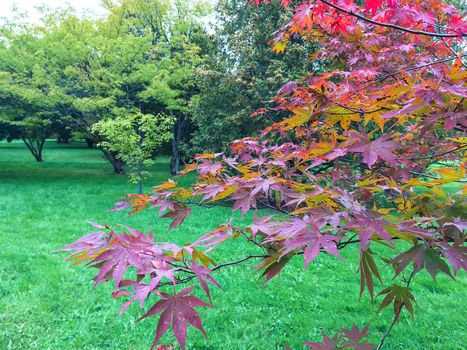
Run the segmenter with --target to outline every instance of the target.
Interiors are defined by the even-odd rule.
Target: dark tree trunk
[[[178,174],[181,162],[180,157],[180,143],[183,137],[183,133],[186,125],[188,121],[188,118],[184,116],[178,117],[176,122],[173,127],[172,150],[172,156],[170,166],[172,175]]]
[[[125,174],[124,163],[124,162],[115,155],[115,153],[107,151],[107,150],[101,148],[101,150],[106,158],[112,165],[114,169],[114,173],[120,175],[121,175]]]
[[[45,144],[45,137],[41,138],[37,138],[33,139],[29,138],[26,134],[22,134],[21,137],[23,141],[26,145],[29,150],[36,160],[38,162],[43,162],[42,152],[44,144]]]
[[[179,164],[180,156],[179,151],[178,142],[175,137],[172,140],[172,156],[170,164],[171,174],[174,175],[178,174],[179,170]]]
[[[95,143],[94,142],[93,140],[89,138],[85,138],[85,142],[87,143],[88,148],[93,148]]]

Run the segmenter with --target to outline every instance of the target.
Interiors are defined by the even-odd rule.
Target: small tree
[[[111,119],[103,120],[93,125],[92,131],[98,134],[105,140],[100,143],[100,146],[116,154],[130,169],[130,180],[138,185],[138,193],[142,194],[142,180],[149,174],[143,169],[154,163],[153,155],[155,150],[165,143],[171,140],[172,136],[172,127],[174,122],[173,118],[162,114],[156,115],[137,113],[129,117],[119,117],[115,119]]]

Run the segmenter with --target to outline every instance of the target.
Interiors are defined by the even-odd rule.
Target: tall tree
[[[289,46],[285,56],[281,47],[271,50],[269,43],[274,37],[275,31],[289,21],[293,12],[281,10],[278,0],[267,7],[246,8],[244,0],[220,0],[216,6],[214,26],[215,30],[210,39],[210,55],[203,65],[197,77],[202,90],[193,103],[195,129],[188,147],[191,152],[217,151],[226,149],[231,141],[240,137],[256,135],[269,121],[278,118],[278,113],[271,111],[266,115],[260,115],[255,118],[249,116],[265,105],[286,82],[298,79],[308,72],[319,68],[308,59],[316,44],[306,42],[298,36],[293,44]]]
[[[50,51],[46,40],[40,36],[40,30],[32,26],[6,24],[0,31],[1,40],[0,47],[0,117],[3,123],[19,135],[37,161],[43,161],[42,151],[45,141],[55,128],[69,120],[69,116],[66,112],[70,100],[61,89],[58,82],[61,74],[60,67],[53,64],[50,60]]]

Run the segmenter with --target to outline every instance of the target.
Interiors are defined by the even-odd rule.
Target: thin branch
[[[376,84],[396,75],[401,74],[401,71],[407,72],[424,68],[431,66],[436,64],[443,63],[453,60],[457,58],[456,56],[451,56],[453,57],[449,57],[435,61],[421,65],[399,70],[395,72],[387,74],[379,78],[358,90],[355,91],[351,94],[354,94],[358,92],[366,89],[371,86]]]
[[[387,337],[392,330],[394,326],[397,322],[398,321],[401,310],[401,307],[399,307],[399,308],[396,312],[396,314],[388,329],[386,331],[380,341],[380,342],[377,347],[376,350],[381,350]]]
[[[426,159],[437,158],[454,152],[462,150],[467,148],[467,146],[466,145],[462,145],[464,146],[457,147],[448,151],[443,152],[438,154],[433,154],[435,155],[421,157],[405,158],[395,158],[398,160],[408,160],[406,159],[413,160],[421,160]]]
[[[389,327],[384,334],[379,343],[376,349],[377,350],[381,350],[383,346],[386,339],[399,319],[400,314],[402,310],[402,303],[397,309],[395,312],[395,316]],[[415,274],[415,268],[414,268],[409,278],[406,282],[406,287],[408,288],[413,279],[413,278]]]
[[[368,18],[364,16],[345,9],[329,1],[325,0],[318,0],[323,3],[337,10],[338,11],[361,20],[378,26],[395,29],[401,31],[413,34],[422,35],[433,37],[449,38],[449,37],[453,38],[458,37],[466,37],[467,33],[456,34],[438,33],[430,32],[419,30],[412,29],[393,24],[376,21]]]
[[[226,263],[220,264],[216,266],[211,269],[213,271],[215,271],[224,267],[234,265],[239,264],[245,261],[252,259],[265,258],[270,257],[267,255],[250,255],[241,259],[234,261]]]

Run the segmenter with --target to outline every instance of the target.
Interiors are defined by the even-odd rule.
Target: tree
[[[180,162],[179,145],[185,134],[185,128],[191,115],[190,100],[196,93],[195,68],[202,60],[202,47],[206,34],[201,20],[209,11],[209,6],[200,1],[126,0],[117,2],[105,2],[110,14],[103,20],[79,19],[71,9],[52,11],[44,9],[40,25],[7,24],[2,29],[3,69],[5,74],[2,85],[5,91],[5,104],[4,113],[19,120],[20,111],[28,109],[23,114],[36,119],[27,121],[27,126],[18,124],[34,138],[38,138],[38,143],[28,141],[28,145],[43,145],[42,141],[53,132],[59,133],[66,138],[73,132],[82,134],[92,144],[106,142],[92,132],[92,125],[101,120],[115,119],[137,113],[158,115],[162,114],[175,116],[172,169],[176,174]],[[124,173],[124,162],[109,147],[100,149],[112,165],[115,173]],[[19,88],[13,89],[7,84],[13,84],[13,77]],[[13,93],[23,94],[14,98]]]
[[[101,136],[104,141],[99,145],[110,152],[114,152],[118,158],[124,161],[131,169],[130,177],[131,181],[138,184],[138,193],[142,194],[142,182],[144,177],[149,174],[143,170],[145,167],[154,164],[153,155],[158,148],[172,138],[172,131],[173,119],[167,116],[161,115],[154,116],[149,114],[144,115],[139,113],[131,116],[121,117],[114,119],[102,120],[92,126],[92,131]]]
[[[291,10],[283,11],[277,1],[269,6],[253,7],[244,7],[245,0],[220,0],[216,7],[215,31],[210,38],[209,45],[210,55],[202,64],[197,77],[201,92],[193,99],[193,121],[194,127],[190,141],[185,147],[192,157],[195,152],[202,153],[209,151],[216,152],[227,149],[233,140],[243,137],[257,135],[270,121],[280,118],[280,113],[270,110],[267,115],[259,115],[252,119],[250,115],[260,108],[265,106],[265,101],[270,101],[278,90],[287,82],[300,79],[304,73],[316,69],[317,65],[308,59],[311,52],[316,51],[315,44],[297,39],[289,46],[287,55],[283,56],[281,47],[271,50],[269,43],[275,30],[288,22],[293,14]]]
[[[256,259],[265,283],[277,276],[292,259],[302,259],[308,269],[319,254],[329,254],[341,260],[340,251],[355,245],[354,253],[359,261],[360,295],[367,291],[372,300],[377,299],[381,309],[391,306],[394,311],[393,319],[376,348],[381,349],[389,333],[406,310],[413,318],[416,291],[411,282],[424,270],[434,278],[440,273],[453,277],[467,268],[465,200],[465,137],[467,106],[466,64],[460,50],[467,26],[454,7],[437,0],[338,2],[319,0],[299,3],[282,0],[282,7],[293,7],[294,17],[276,33],[275,44],[286,49],[297,33],[304,40],[317,42],[321,49],[311,57],[315,60],[335,60],[338,68],[309,76],[300,83],[290,82],[279,90],[274,108],[289,115],[265,128],[257,138],[245,138],[233,142],[230,152],[198,155],[192,164],[185,168],[182,175],[197,170],[197,181],[187,186],[187,182],[170,180],[158,186],[148,195],[130,196],[116,206],[114,210],[132,209],[132,214],[149,207],[158,207],[160,216],[172,220],[170,229],[181,225],[194,206],[232,205],[232,211],[255,211],[256,215],[249,225],[235,225],[231,220],[181,246],[171,243],[155,243],[153,235],[128,228],[126,232],[118,233],[111,228],[96,224],[99,229],[65,248],[74,252],[69,259],[99,268],[95,283],[113,280],[115,288],[114,295],[129,295],[129,299],[122,307],[123,312],[134,300],[143,303],[155,297],[156,301],[141,318],[160,315],[153,348],[171,325],[180,346],[185,347],[187,322],[204,333],[196,307],[212,306],[209,285],[220,286],[213,276],[215,271]],[[355,325],[332,338],[324,334],[322,341],[305,343],[310,349],[371,349],[376,347],[365,340],[370,327],[359,328]],[[258,252],[214,265],[209,257],[211,251],[225,242],[244,238]],[[384,281],[379,271],[382,261],[393,268],[394,280]],[[205,292],[209,304],[191,294],[197,285]],[[448,196],[446,185],[458,188]],[[378,293],[374,280],[379,280],[383,287]],[[186,283],[192,286],[180,290],[179,285]]]
[[[5,124],[15,133],[19,134],[21,138],[37,161],[43,161],[42,150],[46,139],[58,125],[64,124],[69,117],[64,111],[69,100],[63,93],[58,84],[59,69],[48,60],[49,51],[44,38],[39,37],[37,29],[31,26],[26,26],[6,24],[0,32],[0,120]]]

